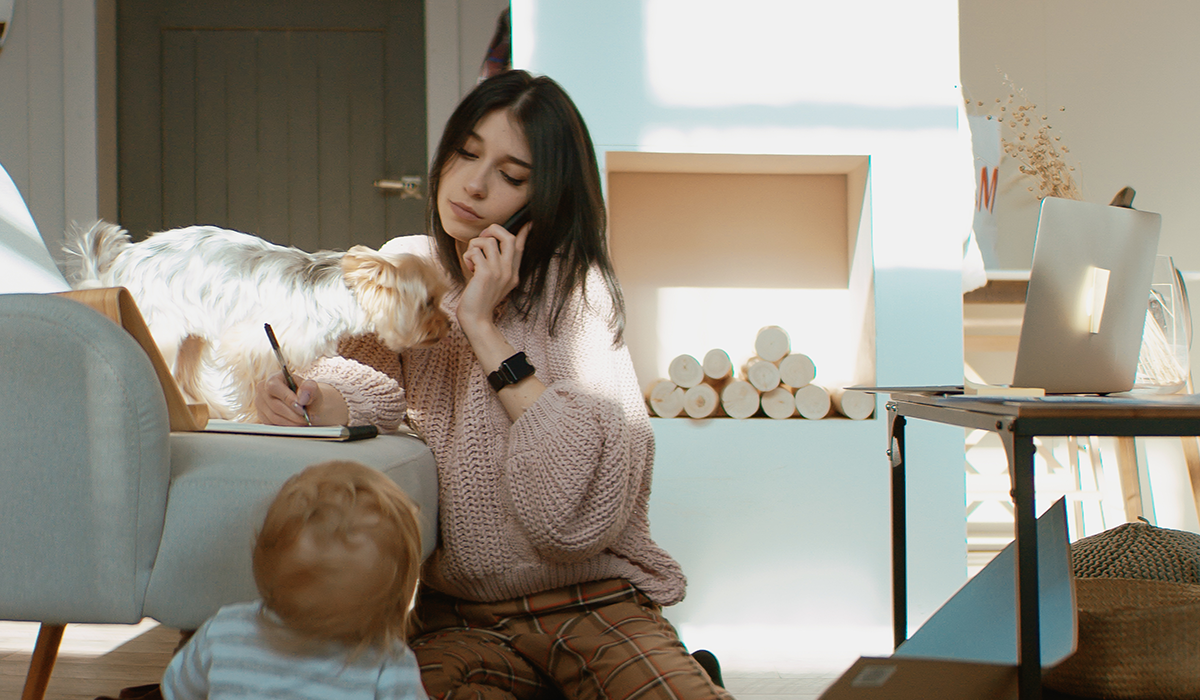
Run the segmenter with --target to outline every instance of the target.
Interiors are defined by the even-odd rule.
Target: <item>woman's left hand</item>
[[[515,235],[497,224],[491,225],[478,236],[470,241],[463,255],[464,270],[470,278],[464,290],[457,312],[457,317],[465,333],[470,337],[473,331],[494,323],[493,314],[495,309],[520,282],[519,272],[525,242],[532,225],[527,223]]]

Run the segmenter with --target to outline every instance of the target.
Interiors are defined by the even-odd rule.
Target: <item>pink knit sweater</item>
[[[587,303],[578,293],[561,316],[555,337],[548,336],[548,304],[523,321],[509,308],[499,320],[500,329],[514,347],[525,352],[548,390],[514,423],[494,393],[454,315],[459,298],[453,294],[444,304],[453,323],[449,335],[433,348],[404,352],[401,362],[370,337],[343,345],[343,357],[324,361],[308,373],[310,378],[337,386],[348,399],[352,421],[394,428],[402,414],[430,446],[439,468],[439,547],[425,564],[423,581],[437,590],[471,600],[496,601],[592,580],[625,578],[658,603],[669,606],[683,599],[686,582],[679,565],[651,539],[647,517],[654,449],[653,433],[627,348],[614,348],[606,319],[611,303],[599,274],[589,275]],[[383,250],[432,256],[428,237],[416,236],[393,240]]]

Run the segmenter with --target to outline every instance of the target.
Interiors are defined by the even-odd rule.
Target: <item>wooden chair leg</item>
[[[1135,437],[1117,437],[1116,441],[1117,447],[1117,463],[1126,517],[1126,522],[1136,522],[1139,516],[1144,515],[1144,503],[1141,492],[1138,459],[1136,450]]]
[[[34,651],[31,659],[21,700],[43,700],[58,653],[66,625],[41,623]]]
[[[1191,436],[1182,437],[1183,450],[1191,484],[1198,517],[1200,517],[1200,447],[1199,438]]]

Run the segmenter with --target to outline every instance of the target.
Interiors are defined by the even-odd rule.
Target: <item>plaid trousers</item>
[[[731,695],[711,682],[704,670],[691,657],[658,606],[625,580],[609,580],[579,584],[505,601],[483,603],[463,600],[424,588],[419,596],[416,609],[418,628],[410,644],[417,657],[426,691],[433,700],[487,699],[550,700],[556,699],[667,700],[732,699]]]

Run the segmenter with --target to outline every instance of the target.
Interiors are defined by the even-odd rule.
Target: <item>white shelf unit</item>
[[[865,156],[658,153],[609,151],[606,156],[610,246],[628,306],[626,337],[642,387],[666,375],[670,359],[685,353],[700,359],[713,347],[728,351],[736,370],[752,355],[757,329],[771,324],[789,331],[793,351],[809,355],[817,366],[816,382],[828,388],[874,383],[875,337],[869,177],[870,159]]]
[[[805,666],[839,667],[862,653],[888,653],[890,642],[890,527],[885,422],[878,412],[866,421],[750,418],[653,419],[657,451],[651,515],[656,540],[681,562],[691,581],[687,599],[667,612],[690,646],[705,646],[733,667],[801,670]],[[817,365],[817,383],[830,387],[874,382],[875,338],[870,162],[867,156],[659,153],[610,151],[605,154],[611,248],[628,306],[626,337],[642,386],[666,375],[670,359],[683,352],[701,358],[711,347],[727,350],[737,368],[753,353],[755,334],[765,324],[788,329],[794,351],[807,353]]]

